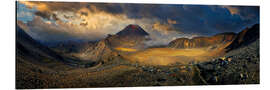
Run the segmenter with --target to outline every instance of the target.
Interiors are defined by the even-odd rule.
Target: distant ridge
[[[213,36],[209,37],[195,37],[191,39],[185,38],[179,38],[170,42],[168,46],[168,47],[175,48],[197,48],[213,46],[220,44],[220,45],[224,45],[226,46],[221,48],[226,49],[227,52],[234,49],[238,48],[242,46],[248,45],[253,42],[259,39],[259,24],[256,24],[251,27],[252,28],[247,28],[236,34],[236,33],[229,32],[217,34]]]
[[[229,33],[223,33],[217,34],[213,36],[209,37],[195,37],[191,39],[185,38],[179,38],[170,42],[168,46],[168,47],[177,48],[198,48],[212,46],[219,44],[225,44],[230,42],[233,41],[236,36],[236,34],[231,32],[227,32]]]

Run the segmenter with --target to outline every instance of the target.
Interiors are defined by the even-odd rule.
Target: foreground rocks
[[[251,46],[241,48],[237,50],[231,52],[226,55],[226,56],[215,59],[211,60],[213,61],[201,63],[196,65],[200,70],[201,74],[200,75],[206,80],[208,84],[259,84],[259,58],[259,51],[258,44],[259,46],[259,41],[257,41],[250,45]]]

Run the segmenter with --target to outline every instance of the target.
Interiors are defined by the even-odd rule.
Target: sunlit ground
[[[143,51],[139,51],[134,53],[124,55],[125,59],[135,62],[152,65],[166,65],[178,63],[187,64],[193,61],[196,62],[201,62],[217,56],[218,55],[214,55],[211,53],[217,53],[217,51],[215,50],[207,50],[204,48],[183,49],[182,49],[164,48],[150,48],[152,49],[147,49]],[[127,50],[131,51],[128,49],[127,49]]]
[[[138,50],[131,48],[129,48],[128,48],[119,47],[115,48],[115,50],[128,52],[134,52]]]

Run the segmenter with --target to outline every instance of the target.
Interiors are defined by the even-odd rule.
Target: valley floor
[[[210,53],[219,53],[215,50],[208,50],[204,48],[183,49],[168,48],[152,48],[150,49],[146,49],[146,50],[133,53],[125,55],[125,59],[134,62],[136,62],[148,65],[169,65],[177,63],[182,64],[188,64],[192,62],[200,62],[207,61],[211,58],[213,58],[217,56],[218,55],[213,55]]]

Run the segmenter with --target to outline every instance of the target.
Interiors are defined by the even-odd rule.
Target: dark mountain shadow
[[[237,34],[237,36],[233,42],[227,47],[226,46],[227,52],[228,52],[234,49],[236,49],[240,47],[246,46],[259,39],[260,35],[259,28],[259,24],[257,24],[253,25],[251,28],[247,28]]]
[[[16,60],[20,60],[29,61],[32,63],[36,63],[36,64],[48,66],[53,67],[59,67],[56,65],[49,65],[52,64],[56,64],[54,63],[60,64],[65,66],[80,67],[91,66],[97,64],[93,62],[84,62],[80,60],[75,60],[68,58],[70,57],[65,57],[47,47],[35,40],[24,31],[20,26],[16,26]],[[87,64],[92,64],[90,65]],[[85,65],[86,64],[88,65]]]

